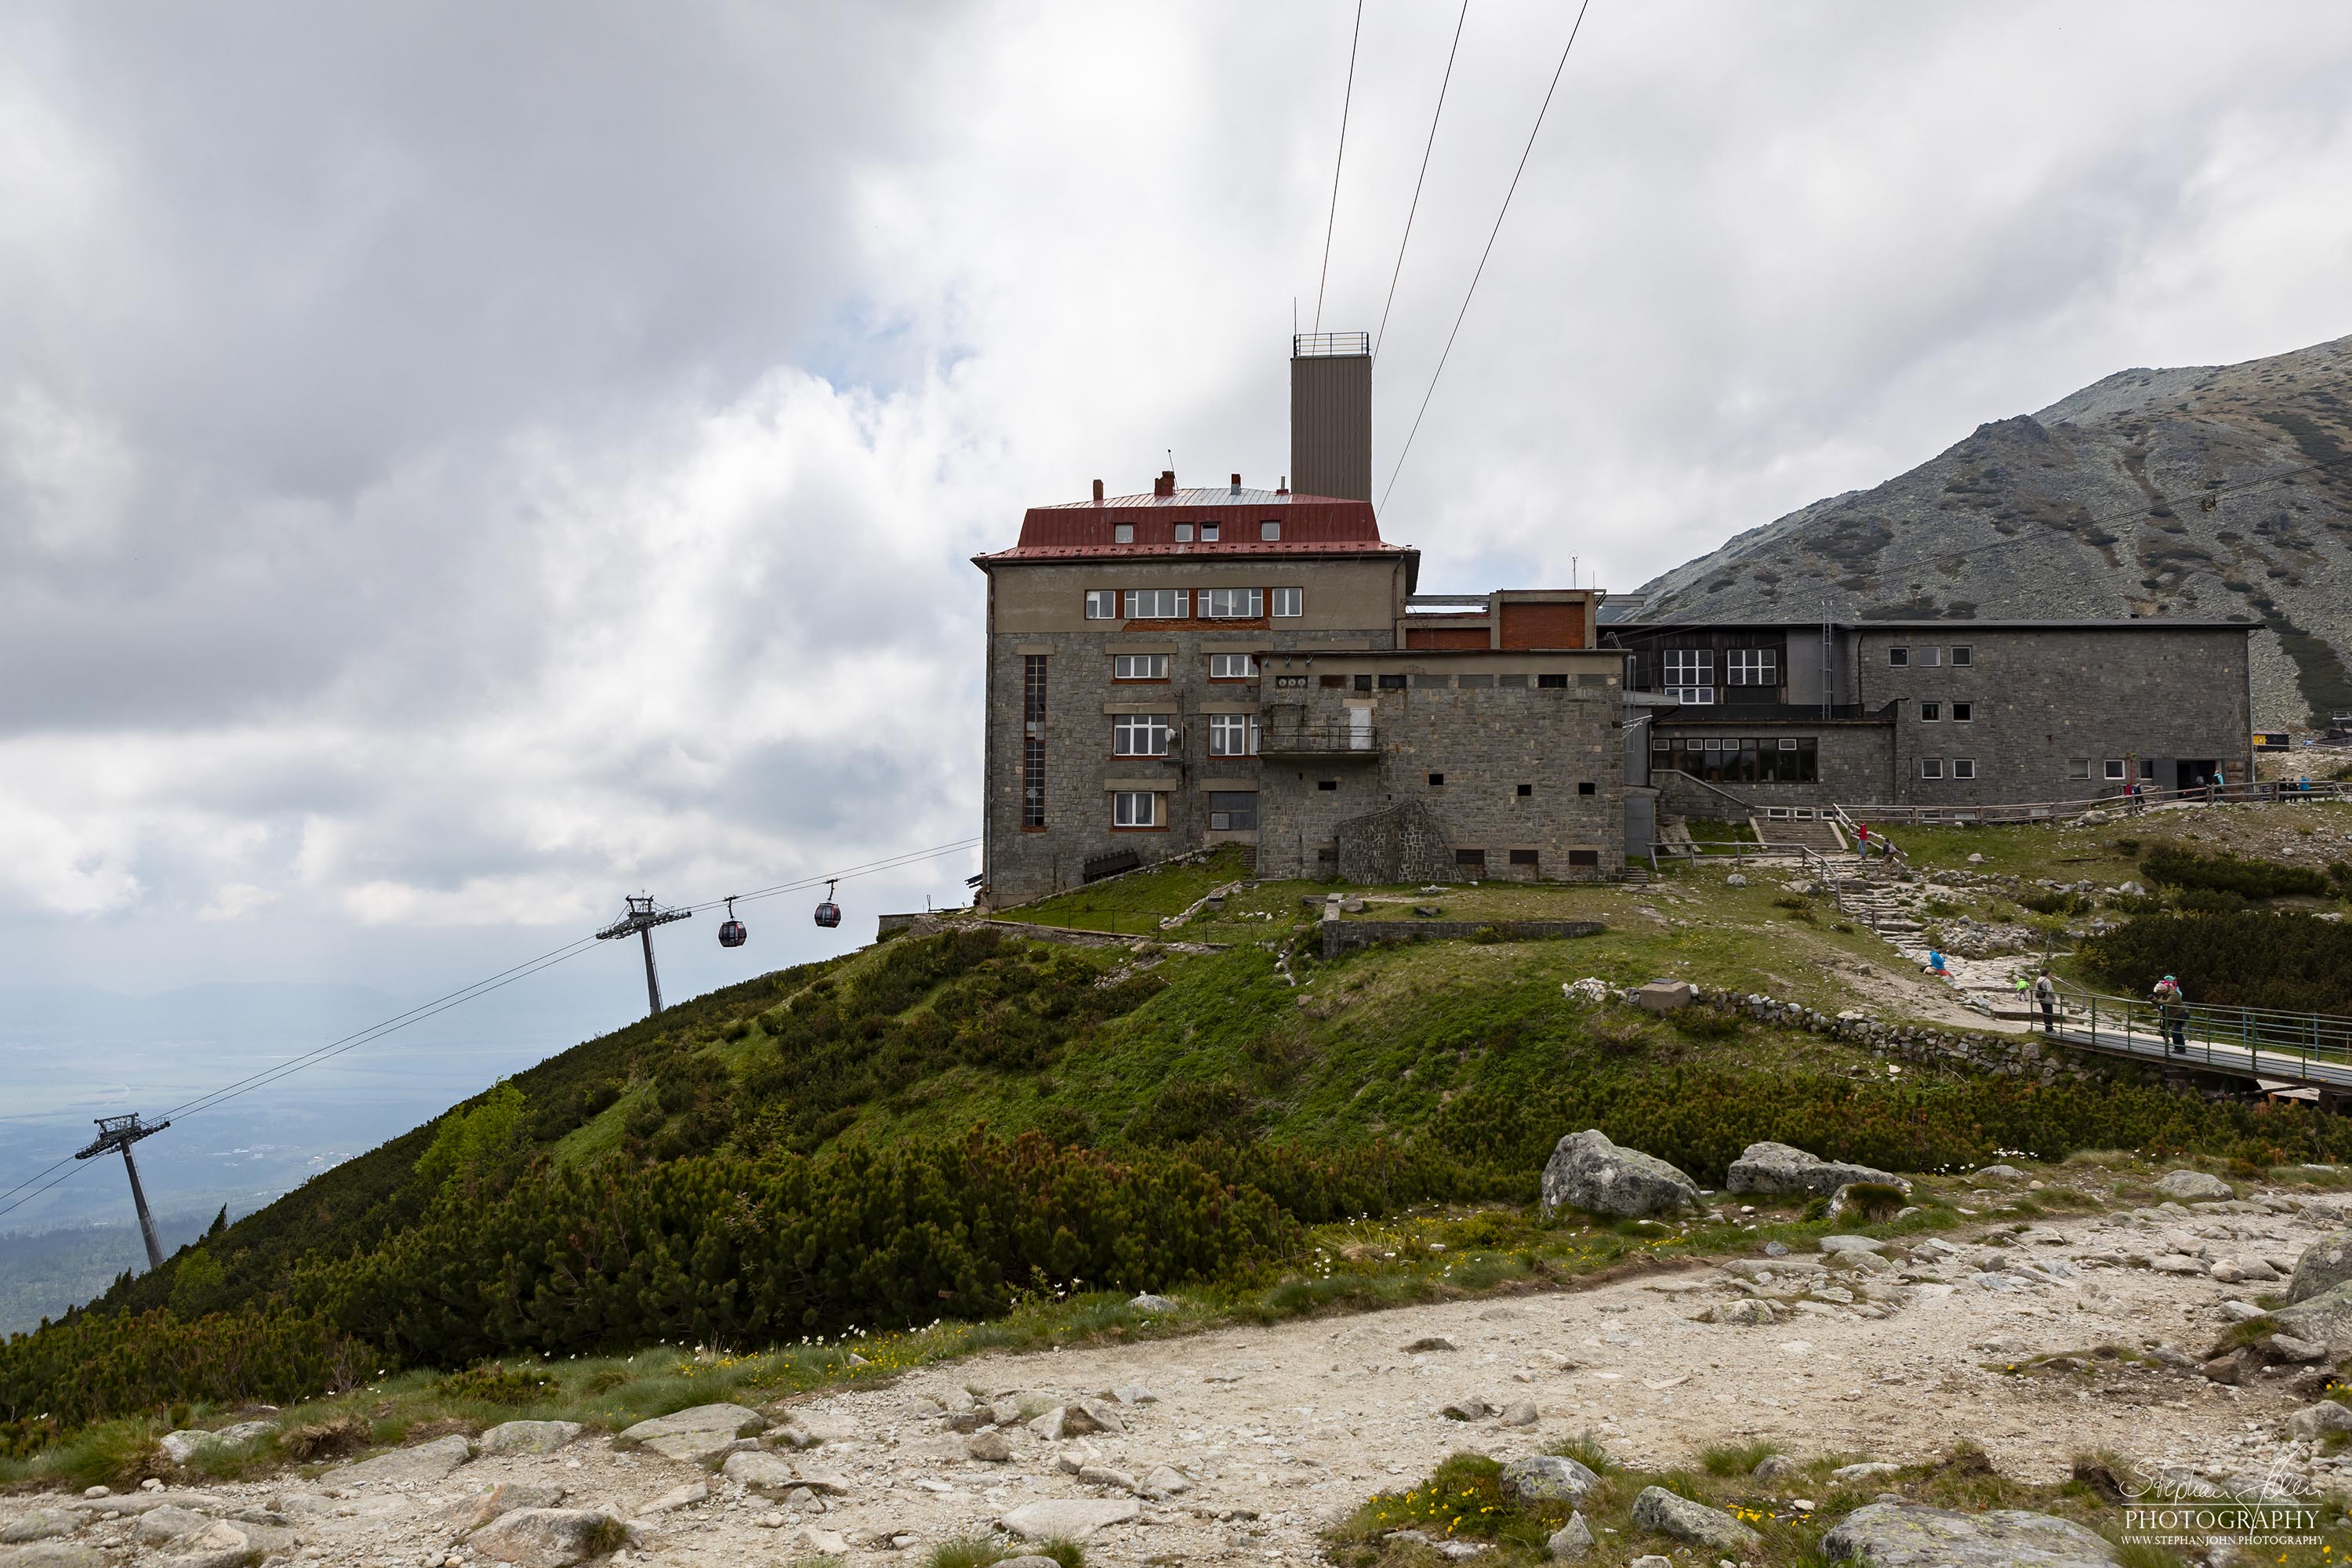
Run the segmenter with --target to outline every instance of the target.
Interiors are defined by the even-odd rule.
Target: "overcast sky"
[[[1181,479],[1270,481],[1286,465],[1285,357],[1294,310],[1314,317],[1353,8],[1349,5],[438,5],[22,3],[0,10],[0,914],[4,978],[152,990],[202,979],[347,982],[408,997],[475,977],[593,927],[635,888],[699,900],[976,832],[982,551],[1011,542],[1023,505],[1142,488],[1171,447]],[[2125,366],[2241,360],[2352,332],[2352,6],[1594,4],[1382,529],[1423,549],[1428,592],[1597,580],[1620,589],[1822,494],[1878,482],[1968,433]],[[1569,6],[1474,0],[1378,370],[1376,484],[1385,485],[1567,33]],[[1451,0],[1371,0],[1364,20],[1322,325],[1376,328],[1457,11]],[[821,937],[801,898],[759,906],[751,949],[722,958],[703,921],[669,946],[677,989],[869,939],[874,911],[958,893],[969,858],[845,889],[851,921]],[[625,1016],[633,961],[607,949],[573,966]]]

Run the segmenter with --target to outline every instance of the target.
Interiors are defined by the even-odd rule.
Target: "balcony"
[[[1378,725],[1337,724],[1308,724],[1263,728],[1260,734],[1259,756],[1268,759],[1351,760],[1376,761],[1380,747]]]

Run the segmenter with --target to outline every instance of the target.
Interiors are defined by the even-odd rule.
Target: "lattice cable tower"
[[[89,1159],[111,1152],[120,1152],[126,1168],[136,1211],[152,1271],[162,1268],[163,1258],[157,1234],[131,1150],[131,1144],[171,1126],[170,1121],[149,1125],[136,1112],[125,1115],[96,1118],[95,1122],[100,1131],[92,1144],[75,1154],[78,1161]]]
[[[649,1016],[663,1010],[656,965],[650,932],[656,926],[692,918],[692,910],[661,906],[648,894],[625,896],[628,911],[624,917],[596,933],[597,940],[614,940],[637,933],[642,941],[649,1003]]]

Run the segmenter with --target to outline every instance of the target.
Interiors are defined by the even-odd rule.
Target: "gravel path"
[[[563,1487],[563,1505],[637,1520],[641,1543],[623,1560],[679,1565],[791,1561],[799,1552],[845,1546],[853,1562],[890,1562],[950,1536],[984,1532],[1024,1503],[1093,1500],[1102,1513],[1134,1511],[1089,1538],[1097,1563],[1312,1563],[1319,1527],[1378,1489],[1420,1480],[1446,1454],[1470,1447],[1507,1458],[1590,1430],[1623,1460],[1667,1467],[1717,1441],[1772,1438],[1802,1458],[1832,1451],[1885,1460],[1927,1459],[1969,1437],[2007,1474],[2035,1482],[2062,1479],[2074,1453],[2098,1447],[2235,1474],[2273,1458],[2280,1417],[2299,1404],[2274,1377],[2239,1389],[2163,1363],[2101,1362],[2098,1374],[2000,1370],[2036,1353],[2168,1345],[2197,1354],[2229,1321],[2222,1302],[2276,1285],[2219,1283],[2203,1270],[2217,1261],[2277,1268],[2344,1216],[2324,1203],[2296,1214],[2276,1199],[2047,1221],[1993,1247],[1971,1237],[1874,1271],[1860,1267],[1795,1278],[1831,1300],[1793,1299],[1790,1261],[1757,1259],[1769,1279],[1699,1265],[1571,1290],[1463,1301],[1129,1345],[976,1358],[912,1373],[889,1388],[816,1397],[762,1412],[832,1439],[806,1451],[773,1447],[805,1476],[833,1475],[842,1495],[779,1501],[705,1469],[588,1436],[548,1456],[483,1456],[435,1477],[339,1487],[337,1474],[90,1503],[56,1497],[0,1500],[0,1521],[49,1509],[179,1504],[215,1520],[244,1516],[294,1561],[359,1564],[488,1561],[456,1537],[455,1518],[499,1482]],[[977,1396],[1043,1408],[1092,1397],[1121,1429],[1050,1441],[1022,1422],[1004,1427],[1008,1461],[975,1460],[946,1414]],[[136,1519],[95,1520],[65,1539],[100,1549],[92,1562],[193,1561],[135,1544]],[[1533,1424],[1447,1419],[1440,1406],[1469,1396],[1497,1408],[1531,1402]],[[708,1499],[650,1512],[661,1494],[707,1480]],[[1163,1494],[1137,1498],[1119,1478]],[[1703,1321],[1746,1313],[1772,1321]]]

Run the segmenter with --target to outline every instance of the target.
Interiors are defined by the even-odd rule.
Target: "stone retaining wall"
[[[1520,941],[1580,937],[1598,934],[1606,929],[1602,922],[1566,921],[1482,921],[1424,920],[1388,921],[1350,921],[1326,918],[1321,923],[1322,955],[1326,960],[1377,943],[1470,938],[1489,931],[1503,940]]]
[[[1799,1004],[1718,988],[1694,986],[1695,1004],[1844,1040],[1881,1054],[1934,1066],[1959,1066],[1977,1071],[2033,1079],[2038,1082],[2092,1081],[2106,1076],[2109,1064],[2058,1042],[2033,1036],[1989,1035],[1892,1024],[1857,1014],[1826,1015]]]

